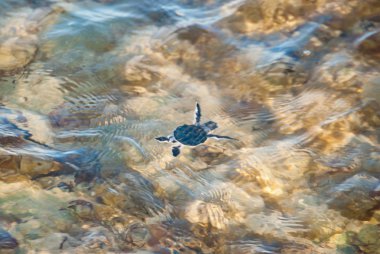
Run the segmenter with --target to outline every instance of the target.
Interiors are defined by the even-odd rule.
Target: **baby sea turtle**
[[[237,140],[227,136],[223,136],[211,134],[209,132],[217,128],[217,123],[213,122],[214,121],[209,121],[203,124],[200,123],[201,117],[201,109],[199,103],[196,103],[195,112],[194,123],[191,125],[184,124],[176,128],[172,134],[168,136],[157,137],[156,140],[163,142],[178,143],[180,144],[172,147],[172,153],[176,158],[180,153],[180,149],[182,145],[192,146],[196,146],[200,144],[205,142],[209,138],[222,139]]]

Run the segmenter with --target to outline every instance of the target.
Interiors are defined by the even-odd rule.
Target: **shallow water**
[[[12,1],[0,1],[0,253],[11,253],[370,253],[380,253],[380,151],[379,146],[380,130],[380,49],[380,5],[377,0],[359,1],[233,0],[119,1],[115,0],[69,1]],[[195,102],[200,102],[203,123],[212,119],[220,126],[211,133],[233,137],[238,141],[209,139],[195,148],[183,147],[178,158],[171,155],[171,145],[157,142],[154,137],[169,135],[178,125],[193,123]]]

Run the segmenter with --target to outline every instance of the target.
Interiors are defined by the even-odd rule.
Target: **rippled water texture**
[[[0,253],[226,253],[239,254],[260,253],[341,254],[380,253],[380,64],[380,2],[376,0],[229,0],[90,0],[41,1],[27,0],[4,0],[0,5]],[[209,140],[195,148],[183,147],[178,158],[171,155],[171,144],[157,142],[154,137],[167,136],[179,125],[192,123],[196,101],[201,104],[203,122],[213,120],[220,126],[212,133],[232,137],[239,140]]]

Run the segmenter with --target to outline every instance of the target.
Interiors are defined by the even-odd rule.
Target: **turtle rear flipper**
[[[197,101],[194,114],[194,125],[200,125],[201,117],[201,109],[199,104]]]
[[[173,136],[166,136],[168,137],[163,136],[161,137],[156,137],[155,139],[159,141],[160,142],[170,142],[174,143],[176,142]]]
[[[176,146],[172,147],[172,154],[175,158],[176,157],[180,154],[180,147],[182,146]]]
[[[161,142],[169,142],[169,139],[167,137],[161,136],[163,137],[156,137],[155,139]]]
[[[227,136],[224,136],[212,134],[208,134],[207,137],[210,138],[214,138],[218,140],[222,139],[237,140],[237,139]]]

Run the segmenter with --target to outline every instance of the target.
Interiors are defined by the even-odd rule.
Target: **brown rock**
[[[16,69],[23,68],[32,61],[37,50],[37,46],[33,40],[27,40],[16,38],[10,38],[0,44],[0,71],[10,71]]]

